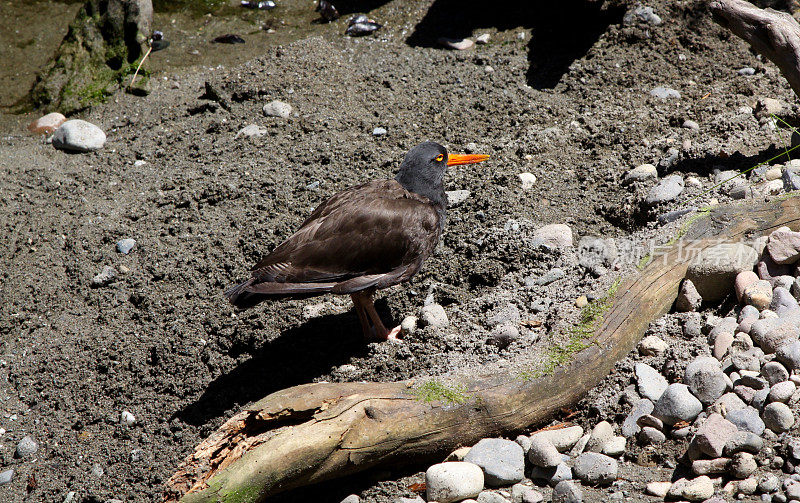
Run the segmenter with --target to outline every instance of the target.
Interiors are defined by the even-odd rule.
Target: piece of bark
[[[436,378],[456,392],[448,400],[423,401],[415,391],[424,380],[389,383],[316,383],[292,387],[270,395],[234,416],[196,448],[167,483],[166,502],[262,501],[269,496],[285,490],[359,472],[372,467],[428,459],[487,437],[513,434],[548,419],[561,408],[571,406],[604,377],[636,345],[651,321],[667,312],[677,296],[678,287],[694,254],[686,252],[688,246],[697,251],[726,242],[738,242],[764,235],[781,226],[800,229],[800,197],[757,205],[750,203],[717,208],[692,223],[684,237],[619,288],[589,347],[575,354],[568,363],[543,376],[535,377],[509,373],[482,376],[467,380]]]
[[[770,9],[761,9],[750,3],[743,0],[711,0],[708,5],[715,22],[728,29],[734,34],[749,43],[753,49],[775,63],[789,83],[796,95],[800,98],[800,25],[790,14]]]

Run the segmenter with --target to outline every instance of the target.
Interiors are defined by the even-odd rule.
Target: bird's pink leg
[[[369,340],[402,342],[399,337],[401,329],[400,325],[389,331],[383,324],[374,306],[372,298],[372,292],[366,291],[351,294],[360,318],[366,314],[362,322],[362,327],[365,327],[364,332],[365,339]],[[369,327],[368,321],[365,323],[367,315],[373,326]]]
[[[371,327],[368,319],[365,312],[363,299],[360,295],[356,294],[350,294],[354,304],[354,308],[358,316],[362,329],[365,339],[369,340],[371,337]]]

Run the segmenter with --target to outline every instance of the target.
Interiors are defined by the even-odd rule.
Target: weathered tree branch
[[[743,0],[710,0],[709,7],[716,22],[750,44],[753,49],[775,63],[789,83],[796,95],[800,98],[800,24],[789,14],[771,9],[761,9]]]
[[[285,490],[355,473],[372,467],[430,457],[489,436],[513,434],[551,417],[558,409],[575,403],[612,370],[613,365],[634,347],[651,321],[671,308],[691,256],[680,241],[650,263],[641,273],[626,281],[617,292],[591,346],[575,354],[572,361],[537,379],[509,373],[459,381],[451,378],[437,401],[426,403],[415,393],[420,383],[412,381],[392,383],[322,383],[301,385],[271,394],[229,420],[191,454],[167,484],[167,501],[198,502],[242,501],[257,502]],[[695,251],[718,243],[756,237],[784,225],[800,229],[800,198],[757,206],[743,205],[718,209],[692,223],[683,239],[691,239]]]

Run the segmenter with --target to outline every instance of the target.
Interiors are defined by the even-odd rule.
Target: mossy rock
[[[21,108],[37,108],[49,111],[57,110],[67,115],[102,102],[122,85],[124,79],[135,71],[136,67],[146,53],[151,32],[153,8],[151,0],[88,0],[71,23],[67,34],[51,61],[39,75],[25,103],[21,103]]]

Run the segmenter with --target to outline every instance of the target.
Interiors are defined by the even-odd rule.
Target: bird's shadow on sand
[[[583,58],[610,25],[621,23],[625,12],[625,7],[601,8],[603,2],[591,2],[584,0],[564,0],[556,2],[522,2],[515,0],[499,0],[492,2],[469,0],[436,0],[408,38],[407,43],[412,46],[435,47],[439,37],[462,38],[473,36],[475,30],[493,27],[500,31],[510,30],[520,27],[530,30],[531,36],[527,42],[529,66],[526,77],[528,85],[537,89],[553,88],[575,60]]]
[[[229,410],[260,399],[272,393],[292,386],[309,383],[319,376],[329,373],[332,368],[348,362],[353,356],[366,356],[369,350],[368,345],[364,340],[358,319],[353,310],[344,313],[317,317],[290,328],[252,353],[251,357],[230,371],[213,380],[197,400],[175,413],[175,417],[189,424],[200,426],[215,418],[222,416]],[[392,318],[385,300],[381,299],[375,302],[376,309],[383,320],[388,321]]]

